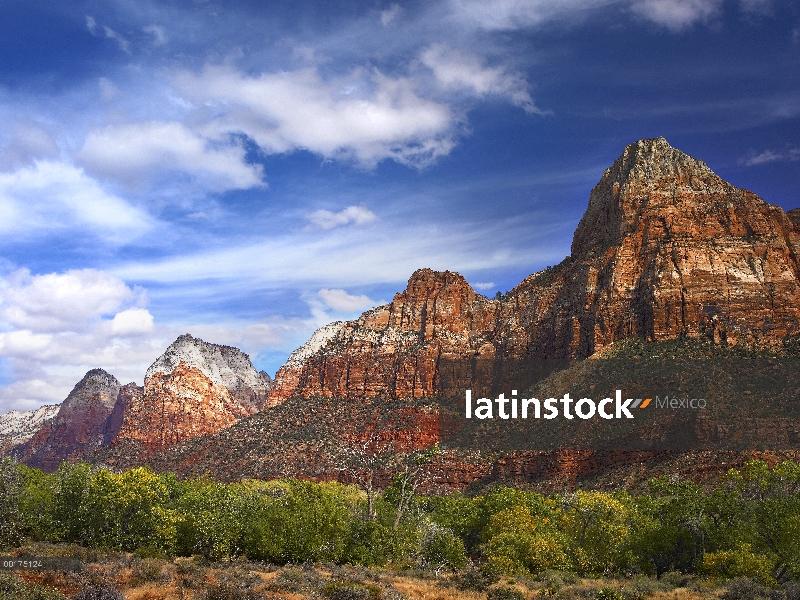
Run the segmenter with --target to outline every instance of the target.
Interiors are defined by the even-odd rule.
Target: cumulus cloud
[[[474,27],[490,30],[511,30],[538,26],[553,20],[581,18],[587,11],[615,3],[619,0],[450,0],[451,10],[454,18]]]
[[[260,165],[246,164],[245,152],[240,143],[222,137],[216,143],[191,130],[182,123],[172,121],[168,122],[151,121],[146,122],[107,126],[90,132],[78,156],[93,173],[131,183],[151,174],[164,174],[174,171],[189,173],[210,189],[217,191],[232,189],[243,189],[261,185],[263,173]]]
[[[321,209],[310,214],[307,218],[315,227],[325,230],[347,225],[365,225],[378,219],[377,215],[365,207],[361,206],[350,206],[338,212]]]
[[[0,291],[2,298],[2,309],[0,319],[17,328],[38,332],[58,331],[68,327],[85,327],[94,319],[114,313],[126,302],[142,301],[140,295],[118,278],[95,269],[72,270],[62,273],[32,275],[26,268],[14,272],[4,279]]]
[[[800,148],[788,147],[785,150],[778,151],[767,149],[761,152],[752,151],[748,157],[740,160],[740,164],[747,166],[755,166],[768,163],[779,162],[787,162],[800,161]]]
[[[150,333],[154,328],[153,317],[146,308],[131,308],[117,313],[111,321],[111,330],[114,335],[130,335]]]
[[[38,161],[32,166],[24,167],[10,173],[0,173],[0,231],[7,236],[22,238],[38,235],[43,230],[56,230],[70,228],[77,230],[88,228],[97,235],[111,241],[124,241],[139,235],[151,226],[150,219],[146,214],[117,197],[108,193],[94,180],[77,167],[57,161]]]
[[[442,44],[433,44],[422,52],[420,58],[422,64],[431,69],[438,84],[445,89],[454,90],[466,90],[479,97],[491,94],[507,97],[514,104],[523,108],[526,112],[543,114],[541,110],[536,107],[528,91],[528,83],[520,73],[509,72],[503,67],[486,67],[480,58],[474,55],[460,52]]]
[[[631,7],[634,12],[640,16],[674,32],[679,32],[689,28],[698,23],[707,22],[721,13],[722,5],[722,0],[640,0],[633,3]]]
[[[124,380],[139,379],[167,341],[154,336],[153,318],[145,306],[146,296],[142,290],[130,286],[120,279],[102,271],[86,269],[36,275],[23,268],[0,279],[0,356],[12,364],[13,382],[0,390],[0,412],[14,408],[29,409],[44,403],[60,402],[88,369],[102,367]]]
[[[327,306],[334,311],[347,312],[363,311],[372,307],[376,306],[376,302],[365,295],[351,295],[342,289],[331,289],[323,288],[318,291],[318,295]]]
[[[347,78],[328,81],[323,79],[315,68],[248,76],[229,66],[208,66],[200,73],[181,72],[174,77],[175,86],[194,104],[207,107],[207,120],[202,132],[211,139],[221,139],[228,134],[244,134],[254,140],[266,153],[280,153],[306,149],[327,158],[349,159],[369,169],[385,158],[412,166],[424,166],[450,152],[454,145],[454,128],[459,121],[450,107],[418,95],[414,79],[406,77],[389,77],[377,71],[354,70]]]

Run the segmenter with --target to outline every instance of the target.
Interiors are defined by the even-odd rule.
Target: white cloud
[[[146,300],[144,292],[105,272],[89,269],[34,275],[23,268],[0,279],[0,357],[10,362],[13,379],[11,384],[0,389],[0,413],[15,408],[22,410],[33,408],[44,403],[60,402],[87,370],[97,367],[104,368],[125,382],[135,379],[140,381],[146,368],[170,342],[154,332],[152,315],[142,305]]]
[[[417,93],[415,80],[405,77],[391,78],[376,71],[354,70],[349,77],[332,81],[324,81],[314,67],[289,72],[267,73],[254,77],[246,75],[229,66],[208,66],[199,74],[181,72],[174,77],[176,87],[195,104],[206,107],[207,119],[203,132],[209,139],[221,139],[232,133],[242,133],[250,137],[267,153],[281,153],[304,149],[329,158],[350,159],[365,167],[372,167],[387,158],[412,166],[424,166],[450,152],[454,145],[454,129],[459,120],[450,107],[422,97]]]
[[[95,34],[97,29],[97,25],[96,21],[92,16],[86,15],[85,20],[87,28],[90,33]]]
[[[154,173],[166,174],[173,171],[190,173],[210,189],[217,191],[251,188],[262,184],[262,169],[260,165],[253,165],[245,163],[245,151],[240,144],[225,139],[216,143],[197,134],[181,123],[152,121],[109,126],[91,131],[87,137],[79,156],[85,165],[94,173],[131,183]]]
[[[776,151],[768,149],[758,153],[754,151],[746,158],[738,161],[745,166],[755,166],[768,163],[777,162],[787,162],[800,161],[800,148],[788,147],[782,151]]]
[[[349,312],[362,311],[374,307],[377,303],[365,295],[351,295],[342,289],[331,289],[323,288],[318,291],[318,295],[327,306],[334,311]]]
[[[77,230],[88,228],[101,237],[113,241],[127,240],[140,235],[152,225],[148,216],[119,198],[104,191],[96,181],[89,177],[80,169],[64,163],[52,161],[38,161],[33,166],[21,168],[11,173],[0,173],[0,231],[7,236],[24,238],[39,234],[43,230],[54,230],[70,228]]]
[[[308,215],[307,219],[316,227],[325,230],[347,225],[353,224],[358,226],[367,224],[378,219],[377,215],[365,207],[361,206],[350,206],[338,212],[334,212],[324,209],[318,210]]]
[[[516,105],[531,113],[543,113],[535,105],[528,91],[528,85],[523,75],[508,71],[501,67],[486,67],[478,56],[457,51],[442,44],[433,44],[421,53],[420,60],[427,67],[432,70],[435,78],[439,85],[446,89],[454,90],[465,89],[479,97],[491,94],[507,97]]]
[[[398,18],[402,12],[402,8],[397,4],[393,4],[387,9],[383,10],[380,14],[380,21],[385,28],[387,26]]]
[[[454,18],[471,26],[489,30],[511,30],[538,26],[554,20],[582,18],[587,11],[619,2],[619,0],[450,0],[451,11]]]
[[[120,312],[115,315],[111,322],[111,329],[113,334],[118,335],[128,335],[150,333],[154,329],[153,321],[153,317],[146,308],[131,308]]]
[[[472,288],[479,290],[488,290],[493,289],[496,287],[494,282],[479,282],[477,283],[472,284]]]
[[[120,279],[98,270],[86,269],[32,276],[28,270],[23,269],[14,272],[4,279],[0,288],[2,299],[0,318],[13,327],[38,332],[60,331],[65,328],[88,327],[92,321],[114,313],[125,303],[138,301],[140,296]]]
[[[143,31],[152,35],[154,39],[153,43],[155,47],[156,46],[161,46],[166,44],[168,40],[166,34],[164,27],[155,24],[151,24],[142,28]]]
[[[678,32],[689,28],[698,23],[707,22],[720,14],[722,7],[722,0],[640,0],[633,3],[631,7],[634,12],[643,17],[674,32]]]

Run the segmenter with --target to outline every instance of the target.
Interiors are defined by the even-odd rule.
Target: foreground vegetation
[[[477,496],[422,496],[414,494],[413,472],[402,473],[380,494],[368,494],[355,486],[292,480],[252,481],[224,484],[205,479],[181,480],[140,467],[120,474],[88,465],[64,463],[52,476],[5,459],[0,464],[0,545],[20,555],[35,555],[47,548],[69,548],[71,552],[119,553],[141,564],[160,565],[158,571],[178,573],[179,565],[242,564],[281,565],[311,563],[328,565],[314,592],[339,600],[368,600],[387,593],[357,582],[340,593],[333,588],[348,579],[332,575],[339,564],[389,568],[394,573],[411,570],[433,576],[463,589],[490,593],[490,600],[520,600],[533,594],[565,596],[567,588],[586,587],[584,597],[623,598],[659,594],[666,583],[692,582],[700,595],[704,584],[729,580],[748,589],[741,598],[763,597],[788,598],[800,576],[800,465],[786,461],[770,469],[765,462],[751,461],[740,471],[731,470],[724,485],[707,492],[690,482],[655,478],[647,495],[582,491],[547,496],[515,488],[499,487]],[[0,593],[23,594],[23,584],[6,574],[0,581]],[[596,583],[587,586],[586,579],[617,578],[605,588]]]

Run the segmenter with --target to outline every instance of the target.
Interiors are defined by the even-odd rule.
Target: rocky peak
[[[23,445],[14,451],[29,465],[48,471],[54,471],[62,460],[77,460],[103,444],[104,429],[109,416],[112,412],[121,386],[116,378],[102,369],[91,369],[76,385],[61,405],[55,417],[48,421]]]
[[[644,216],[656,214],[665,218],[677,213],[691,216],[708,210],[707,202],[725,196],[735,196],[736,188],[722,180],[703,162],[669,145],[665,138],[638,140],[627,146],[611,167],[605,170],[601,179],[590,194],[589,205],[575,232],[572,244],[572,257],[578,259],[586,258],[611,246],[618,245],[623,237],[636,229]]]
[[[254,412],[264,407],[267,394],[272,382],[268,374],[256,371],[248,355],[234,347],[209,343],[185,333],[178,337],[166,350],[147,370],[145,377],[145,383],[157,374],[170,375],[180,364],[197,369],[214,384],[225,388],[238,400],[248,406],[249,412]]]
[[[408,281],[406,290],[395,295],[393,301],[389,306],[389,317],[387,325],[400,330],[418,332],[420,341],[431,340],[439,332],[444,330],[454,334],[462,335],[467,331],[474,304],[478,298],[485,301],[486,299],[478,295],[460,274],[448,271],[438,272],[425,268],[414,272]]]

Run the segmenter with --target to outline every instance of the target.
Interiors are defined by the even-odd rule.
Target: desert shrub
[[[73,596],[73,600],[125,600],[124,596],[121,591],[112,585],[108,584],[104,584],[100,585],[91,585],[85,588]]]
[[[780,596],[776,592],[761,585],[751,578],[745,577],[739,577],[730,581],[726,589],[720,597],[724,600],[756,600],[760,599],[767,600],[774,598],[777,600]]]
[[[662,575],[659,581],[664,589],[670,590],[681,587],[685,587],[694,579],[689,575],[676,571],[670,571]]]
[[[132,569],[134,578],[139,582],[153,582],[161,580],[164,578],[163,566],[161,561],[154,559],[146,559],[137,561],[134,563]]]
[[[640,576],[636,576],[631,579],[625,587],[623,592],[628,599],[639,598],[645,598],[658,592],[666,590],[668,586],[657,580],[648,577]]]
[[[599,588],[596,592],[595,595],[596,600],[626,600],[624,594],[620,590],[610,587],[607,586]]]
[[[373,585],[366,585],[351,581],[330,581],[323,587],[323,594],[331,600],[375,600],[381,597],[382,593],[381,589]]]
[[[487,591],[490,586],[499,581],[499,577],[488,571],[481,569],[470,568],[455,575],[451,580],[457,589],[464,591],[470,591],[483,592]]]
[[[0,572],[0,598],[12,600],[66,600],[66,597],[56,589],[36,584],[29,584],[21,580],[15,575],[11,573],[4,573]]]
[[[536,580],[549,587],[554,585],[560,588],[565,585],[577,583],[579,580],[578,576],[573,572],[548,569],[539,572],[536,576]]]
[[[319,592],[325,584],[325,579],[312,570],[307,570],[296,568],[289,568],[284,570],[271,582],[270,587],[276,590],[297,593]]]
[[[793,580],[786,583],[782,588],[785,598],[785,600],[800,600],[800,581]]]
[[[522,591],[510,586],[498,586],[500,587],[493,588],[489,590],[487,596],[488,600],[524,600],[525,597]]]
[[[198,596],[200,600],[261,600],[265,598],[265,595],[255,590],[245,582],[222,581],[216,584],[210,585],[203,590]]]

